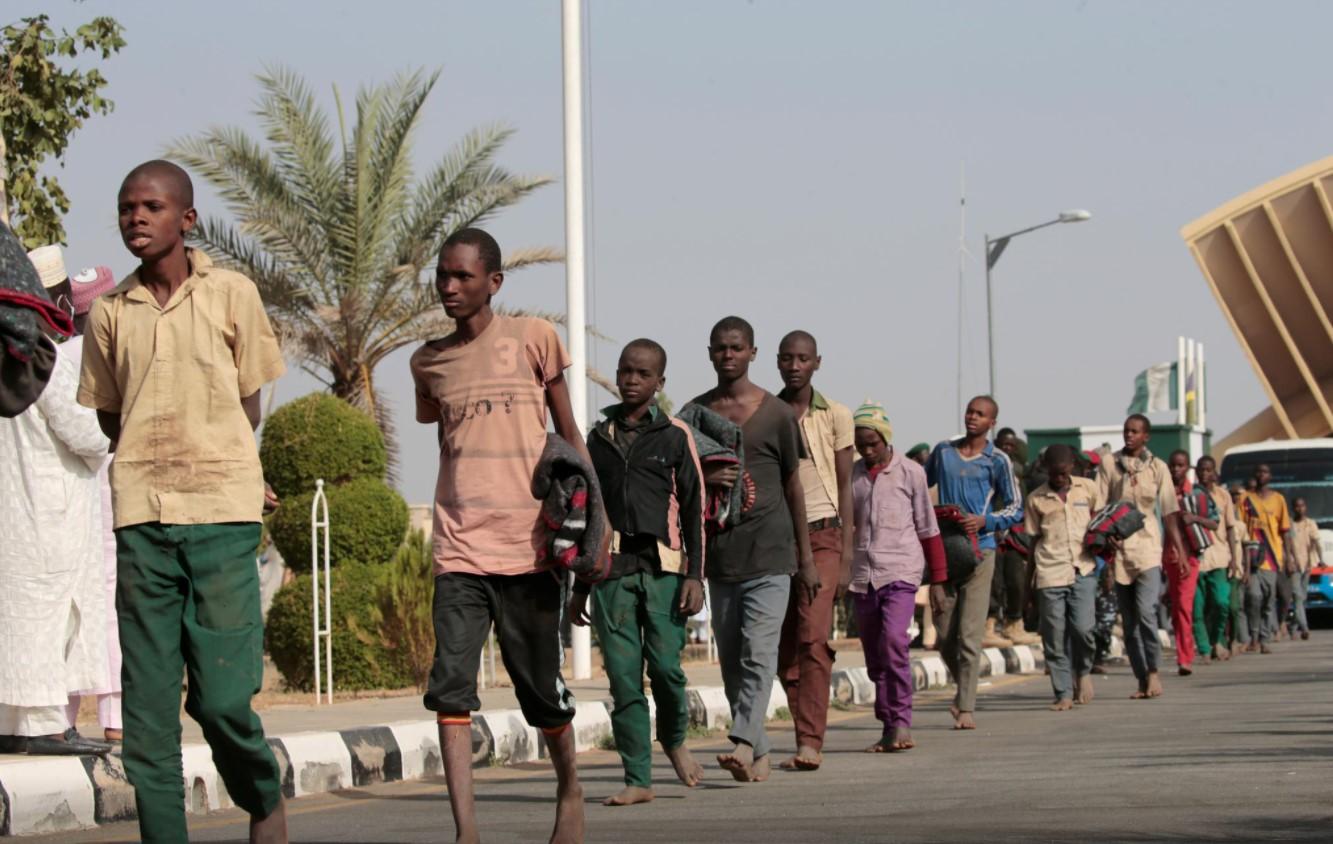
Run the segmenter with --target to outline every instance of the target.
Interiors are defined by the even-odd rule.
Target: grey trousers
[[[1295,618],[1295,628],[1302,632],[1309,632],[1309,625],[1305,606],[1307,597],[1310,577],[1310,573],[1307,569],[1305,572],[1297,572],[1287,574],[1291,587]]]
[[[1245,599],[1250,643],[1266,643],[1272,640],[1277,630],[1276,601],[1277,571],[1260,569],[1251,571]]]
[[[722,677],[733,721],[729,736],[732,741],[750,745],[756,758],[766,755],[772,747],[764,726],[777,667],[781,630],[787,612],[792,578],[788,575],[770,575],[737,582],[709,581],[713,632],[717,645]]]
[[[960,712],[975,711],[976,693],[979,676],[981,652],[981,640],[984,633],[991,596],[991,583],[995,567],[995,550],[984,550],[982,562],[967,580],[947,587],[949,596],[935,621],[940,634],[940,652],[957,685],[954,703]]]
[[[1153,568],[1139,574],[1130,585],[1116,584],[1116,592],[1123,624],[1125,648],[1134,674],[1141,684],[1145,684],[1149,674],[1157,672],[1160,658],[1161,645],[1157,635],[1159,597],[1162,580],[1161,568]]]
[[[1056,700],[1071,699],[1073,695],[1073,681],[1090,673],[1095,651],[1094,627],[1097,578],[1093,575],[1076,574],[1075,584],[1067,586],[1040,588],[1040,628],[1046,665],[1049,669]]]

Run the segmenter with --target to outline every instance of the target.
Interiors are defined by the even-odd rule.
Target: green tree
[[[66,241],[62,217],[71,208],[68,197],[55,177],[38,173],[47,158],[62,158],[70,138],[91,115],[110,113],[114,104],[100,95],[107,82],[96,67],[86,71],[61,69],[57,60],[77,58],[81,52],[93,52],[105,60],[125,46],[122,27],[111,17],[98,17],[73,32],[52,30],[44,14],[7,25],[0,34],[0,161],[0,210],[27,248]]]
[[[396,444],[389,411],[372,378],[376,366],[395,350],[452,331],[429,277],[443,242],[453,232],[482,222],[552,181],[549,177],[516,175],[494,163],[495,156],[514,130],[499,124],[470,131],[418,179],[412,164],[413,137],[424,105],[439,75],[414,72],[359,91],[350,127],[338,89],[334,89],[336,123],[332,123],[299,75],[278,67],[257,76],[263,92],[257,110],[267,147],[237,128],[220,127],[171,144],[166,154],[202,176],[218,191],[234,222],[204,217],[194,231],[195,240],[210,254],[255,280],[285,350],[338,396],[372,414],[385,435],[392,461]],[[525,248],[508,252],[505,271],[562,259],[553,248]],[[558,315],[527,313],[560,322]]]

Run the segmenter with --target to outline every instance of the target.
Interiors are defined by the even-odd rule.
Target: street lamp
[[[1055,224],[1083,222],[1090,219],[1092,215],[1089,211],[1081,209],[1062,211],[1055,219],[993,239],[985,235],[987,317],[989,385],[989,393],[994,397],[996,390],[991,270],[998,261],[1011,239]]]

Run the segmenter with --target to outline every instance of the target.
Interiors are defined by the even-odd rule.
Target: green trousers
[[[186,711],[198,722],[213,753],[214,763],[234,803],[252,815],[265,818],[281,801],[281,774],[250,700],[261,687],[263,630],[255,553],[262,533],[259,523],[180,525],[145,523],[116,530],[118,573],[116,602],[123,659],[124,763],[128,779],[134,787],[141,837],[144,842],[187,842],[181,750],[180,697],[183,672],[187,680]]]
[[[599,639],[614,704],[612,715],[613,734],[625,771],[625,782],[627,786],[651,787],[652,758],[651,719],[643,681],[645,666],[656,705],[657,737],[664,749],[674,749],[685,741],[688,724],[686,677],[680,665],[680,653],[686,642],[686,620],[677,609],[683,578],[677,575],[641,572],[596,584],[593,593],[593,623]]]
[[[1194,599],[1193,618],[1193,631],[1199,656],[1209,656],[1216,646],[1227,647],[1227,625],[1231,610],[1231,588],[1225,567],[1199,573]]]

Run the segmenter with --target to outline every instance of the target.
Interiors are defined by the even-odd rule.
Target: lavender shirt
[[[940,534],[930,498],[924,469],[914,461],[905,459],[896,448],[887,466],[872,480],[863,459],[853,466],[852,487],[854,502],[854,551],[850,591],[863,592],[877,590],[890,582],[906,582],[919,587],[926,561],[920,540]]]

